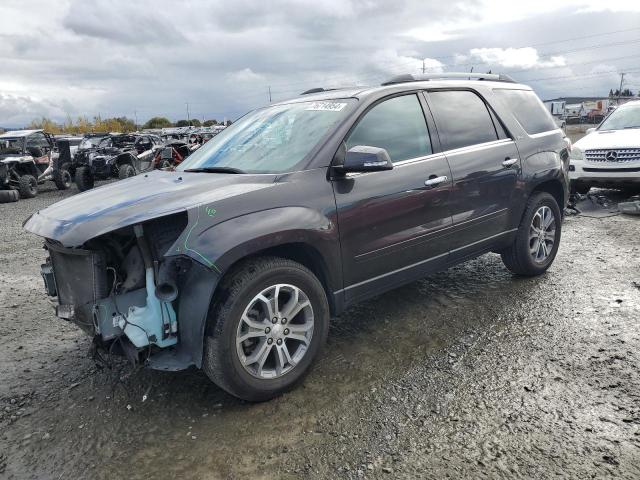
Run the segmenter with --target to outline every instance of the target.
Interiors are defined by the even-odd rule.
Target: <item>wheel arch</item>
[[[530,194],[532,195],[538,192],[545,192],[551,194],[555,199],[561,212],[562,212],[565,206],[566,202],[568,198],[564,187],[561,181],[557,179],[550,179],[542,182],[534,186]]]
[[[237,259],[222,272],[222,277],[216,289],[218,290],[225,277],[234,273],[245,261],[262,257],[277,257],[294,261],[308,268],[318,279],[322,285],[326,295],[330,308],[332,314],[335,314],[337,306],[334,297],[330,279],[329,268],[324,259],[320,251],[309,243],[301,242],[287,242],[258,250]]]

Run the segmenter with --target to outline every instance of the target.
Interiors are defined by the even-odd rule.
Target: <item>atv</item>
[[[65,190],[69,188],[72,182],[69,170],[71,158],[68,142],[61,142],[61,148],[56,147],[53,138],[42,130],[22,130],[8,132],[0,135],[0,203],[12,202],[22,198],[34,198],[38,192],[38,185],[51,179],[59,190]]]
[[[100,141],[96,147],[78,150],[73,160],[72,169],[75,173],[75,181],[80,192],[93,188],[96,179],[106,180],[112,178],[124,179],[153,168],[153,163],[157,151],[162,148],[162,141],[159,137],[154,135],[125,134],[107,135]]]

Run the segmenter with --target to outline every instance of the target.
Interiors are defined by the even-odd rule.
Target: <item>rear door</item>
[[[488,243],[500,240],[509,231],[509,210],[514,198],[520,167],[519,153],[513,139],[509,138],[497,116],[477,92],[465,89],[429,91],[427,95],[446,157],[450,164],[453,180],[453,191],[450,204],[454,231],[451,244],[452,256],[471,256],[476,252],[486,249]]]
[[[451,190],[451,173],[445,157],[439,151],[436,137],[428,127],[425,117],[426,105],[420,95],[414,93],[385,99],[372,106],[356,123],[345,140],[346,148],[362,145],[386,148],[395,167],[388,171],[350,174],[333,182],[338,214],[345,284],[345,298],[348,302],[355,301],[421,276],[444,265],[447,259],[448,245],[442,235],[451,225],[449,202]],[[441,181],[427,187],[424,182],[438,177]]]

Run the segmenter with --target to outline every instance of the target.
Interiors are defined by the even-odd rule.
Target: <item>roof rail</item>
[[[420,74],[407,74],[396,76],[380,84],[384,86],[402,83],[440,79],[471,79],[502,82],[513,83],[517,83],[510,76],[503,74],[480,73],[464,72],[446,72],[442,73]]]
[[[335,88],[326,89],[321,87],[315,87],[317,88],[312,88],[301,93],[300,95],[304,95],[316,93],[335,90]]]

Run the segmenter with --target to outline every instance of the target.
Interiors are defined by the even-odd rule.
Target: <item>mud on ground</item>
[[[143,370],[131,372],[119,365],[100,371],[86,355],[90,340],[65,322],[56,319],[43,290],[38,266],[45,257],[39,239],[21,231],[23,218],[68,194],[50,190],[33,199],[1,205],[0,254],[0,479],[215,478],[640,478],[640,219],[619,215],[606,218],[567,217],[557,261],[546,275],[531,279],[514,278],[504,269],[497,255],[489,255],[388,293],[349,310],[333,322],[327,346],[310,375],[298,389],[264,404],[246,404],[222,392],[199,371],[168,373]]]

